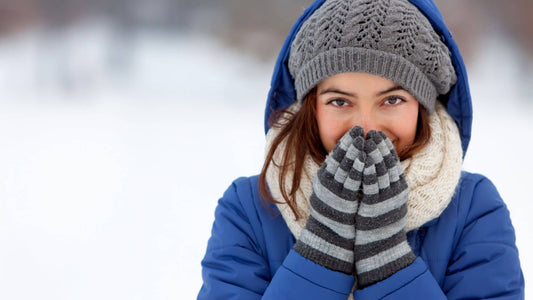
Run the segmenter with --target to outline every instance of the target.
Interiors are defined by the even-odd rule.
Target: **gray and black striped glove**
[[[405,180],[400,162],[393,145],[383,132],[371,131],[366,134],[365,147],[366,158],[362,188],[363,193],[356,216],[355,258],[355,267],[359,288],[363,288],[386,278],[409,265],[414,261],[415,257],[407,241],[404,229],[406,224],[407,202],[409,190]]]
[[[310,199],[310,215],[305,226],[293,249],[303,256],[329,269],[349,274],[354,274],[354,258],[355,216],[358,206],[358,202],[365,159],[364,146],[364,130],[360,127],[355,127],[343,136],[337,145],[326,158],[313,181],[313,192]]]

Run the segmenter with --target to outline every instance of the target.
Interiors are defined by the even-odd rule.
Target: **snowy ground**
[[[83,35],[67,33],[51,41],[35,31],[0,41],[0,199],[0,299],[193,299],[201,285],[200,264],[209,234],[216,202],[234,178],[259,173],[263,154],[263,108],[273,63],[261,63],[241,53],[235,53],[208,39],[174,36],[142,35],[137,38],[135,50],[128,53],[125,70],[108,70],[105,45],[113,38],[103,28],[87,27]],[[490,62],[509,49],[495,48],[479,58],[470,75],[475,103],[475,122],[472,142],[465,163],[465,169],[485,174],[493,180],[510,208],[526,277],[533,272],[533,261],[525,254],[533,251],[532,220],[528,211],[533,208],[531,192],[527,189],[533,164],[531,160],[520,160],[521,153],[516,150],[533,148],[533,123],[529,121],[533,106],[522,99],[515,68],[493,70]]]

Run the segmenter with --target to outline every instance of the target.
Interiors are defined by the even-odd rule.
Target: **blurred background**
[[[201,285],[200,264],[210,232],[216,202],[234,178],[260,173],[264,147],[263,110],[275,58],[292,24],[311,1],[307,0],[92,0],[0,0],[0,299],[194,299]],[[532,192],[528,189],[533,162],[516,150],[533,148],[532,102],[530,95],[533,78],[533,2],[529,0],[439,0],[438,4],[463,54],[468,68],[475,115],[472,139],[464,169],[485,174],[495,183],[511,212],[525,276],[533,273],[533,261],[526,254],[533,251]]]

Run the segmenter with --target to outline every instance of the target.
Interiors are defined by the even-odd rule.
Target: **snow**
[[[103,27],[85,24],[76,30],[51,35],[35,30],[0,41],[0,134],[0,299],[190,299],[195,297],[201,285],[200,264],[210,232],[217,200],[236,177],[257,174],[262,166],[264,141],[263,120],[264,103],[274,62],[260,62],[248,55],[231,50],[208,38],[181,34],[142,33],[135,38],[134,48],[113,44],[113,35]],[[490,62],[509,49],[495,47],[495,51],[487,51],[473,67],[470,75],[475,106],[475,120],[471,145],[465,163],[465,169],[485,174],[493,180],[510,209],[525,275],[533,272],[533,262],[525,254],[533,251],[532,221],[527,212],[533,208],[527,187],[533,165],[519,150],[532,148],[532,124],[529,120],[533,107],[517,87],[519,75],[515,68],[492,70]],[[121,56],[118,66],[109,66]]]

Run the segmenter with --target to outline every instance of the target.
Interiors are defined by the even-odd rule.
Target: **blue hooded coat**
[[[439,217],[408,233],[408,241],[417,258],[412,264],[384,280],[353,293],[354,299],[524,299],[524,280],[515,243],[515,234],[507,208],[493,185],[485,176],[463,172],[452,200]],[[327,269],[301,256],[292,249],[295,239],[274,204],[266,204],[259,199],[258,176],[247,178],[238,178],[228,189],[220,200],[215,212],[215,219],[202,266],[203,284],[197,299],[347,299],[354,282],[354,277]],[[450,51],[453,64],[458,78],[445,104],[449,113],[457,123],[461,137],[463,152],[465,154],[470,139],[472,112],[470,93],[464,64],[458,49],[437,8],[431,0],[411,0],[413,4],[425,15]],[[268,97],[265,118],[265,130],[269,128],[266,122],[272,111],[289,106],[295,100],[295,88],[287,66],[291,43],[302,24],[326,0],[317,0],[306,10],[293,27],[283,46],[276,64]]]

